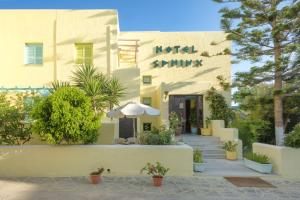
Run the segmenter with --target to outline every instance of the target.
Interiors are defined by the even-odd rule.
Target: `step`
[[[202,149],[201,151],[203,155],[219,154],[225,155],[225,150],[221,149],[208,149],[204,150]]]
[[[203,155],[203,159],[205,160],[206,159],[225,159],[225,155],[219,154],[213,154],[209,155]]]

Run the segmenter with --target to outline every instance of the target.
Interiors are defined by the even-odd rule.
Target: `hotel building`
[[[183,118],[183,128],[182,133],[191,133],[191,115],[196,118],[198,130],[205,125],[205,120],[209,115],[208,104],[205,99],[206,91],[212,87],[221,91],[216,77],[220,75],[231,81],[231,56],[227,54],[231,47],[230,41],[226,40],[226,34],[222,32],[171,32],[149,31],[123,32],[119,28],[118,14],[116,10],[0,10],[0,16],[1,29],[0,34],[0,53],[2,62],[0,68],[0,90],[11,92],[22,91],[36,91],[42,93],[46,91],[51,81],[69,81],[76,64],[92,64],[101,72],[108,76],[116,76],[126,89],[126,94],[122,99],[121,104],[131,101],[147,104],[160,110],[162,114],[158,117],[142,117],[137,120],[137,131],[141,132],[164,124],[168,125],[169,113],[173,111]],[[104,119],[101,130],[100,143],[107,144],[112,143],[115,138],[132,136],[132,119]],[[230,104],[230,91],[222,93]]]

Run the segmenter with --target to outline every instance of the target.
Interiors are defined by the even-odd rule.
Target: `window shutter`
[[[75,44],[76,54],[75,63],[78,64],[92,64],[93,58],[93,44],[84,44],[80,43],[82,44]]]
[[[43,64],[43,45],[41,44],[27,44],[25,45],[24,56],[24,63],[27,64]]]

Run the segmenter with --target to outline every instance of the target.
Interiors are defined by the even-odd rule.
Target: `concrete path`
[[[258,176],[256,177],[263,176],[275,176],[277,175],[271,174],[272,175],[265,174],[261,174],[248,168],[244,166],[243,160],[232,161],[223,159],[205,159],[206,165],[206,170],[202,173],[197,173],[197,175],[222,176]]]
[[[83,200],[87,199],[92,200],[122,200],[120,199],[129,200],[192,200],[268,200],[300,200],[300,180],[292,180],[270,177],[263,177],[263,179],[273,184],[277,188],[239,188],[231,184],[221,177],[199,177],[167,177],[162,188],[156,188],[152,186],[150,177],[104,177],[102,183],[98,185],[90,185],[86,177],[68,178],[0,178],[0,200]]]

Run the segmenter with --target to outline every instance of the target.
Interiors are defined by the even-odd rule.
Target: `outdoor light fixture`
[[[166,100],[168,96],[169,92],[170,91],[164,91],[164,99]]]

